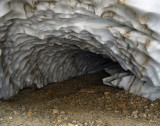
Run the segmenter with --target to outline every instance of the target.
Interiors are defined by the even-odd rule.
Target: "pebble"
[[[60,112],[61,115],[65,115],[65,112],[63,111]]]
[[[97,123],[96,126],[105,126],[103,124],[99,123]]]
[[[56,119],[57,124],[58,123],[63,122],[63,120],[61,119]]]
[[[132,112],[132,116],[136,119],[138,118],[138,110]]]
[[[150,113],[149,112],[148,117],[152,118],[150,117],[152,117],[154,116]]]
[[[14,118],[11,116],[9,116],[9,119],[12,120]]]
[[[142,118],[146,118],[147,116],[148,115],[144,113],[141,113],[138,115]]]
[[[19,113],[17,111],[13,111],[13,114],[16,115]]]
[[[121,108],[126,108],[126,103],[124,102],[120,102],[122,103],[118,103],[118,107]]]
[[[28,111],[26,114],[27,117],[28,115],[28,117],[33,115],[32,111]]]
[[[53,109],[52,112],[52,114],[59,114],[59,110],[57,109]]]
[[[84,126],[88,126],[88,123],[86,122],[84,122]]]
[[[116,124],[112,122],[110,122],[110,125],[112,126],[116,126]]]
[[[71,124],[73,123],[68,123],[68,125],[66,126],[77,126],[79,125]]]
[[[77,123],[77,121],[75,120],[73,120],[72,123]]]
[[[110,92],[104,92],[104,94],[107,98],[109,96]]]

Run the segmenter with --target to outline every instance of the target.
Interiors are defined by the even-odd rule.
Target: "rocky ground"
[[[43,88],[37,90],[35,86],[29,87],[19,92],[19,94],[12,98],[8,100],[0,100],[0,126],[160,126],[160,99],[153,102],[148,100],[129,93],[123,90],[110,87],[103,85],[102,80],[107,75],[103,72],[98,73],[89,75],[84,75],[80,77],[76,77],[71,79],[64,82],[51,84]]]

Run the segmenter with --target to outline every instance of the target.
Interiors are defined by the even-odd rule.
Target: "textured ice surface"
[[[38,88],[53,82],[62,81],[74,76],[78,76],[82,74],[91,73],[105,69],[111,76],[103,79],[104,84],[119,87],[146,98],[153,100],[160,97],[160,0],[76,0],[0,0],[0,98],[8,98],[16,94],[19,90],[32,84],[36,84]]]

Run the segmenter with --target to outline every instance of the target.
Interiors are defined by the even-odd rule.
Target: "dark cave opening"
[[[77,50],[68,50],[68,52],[67,53],[63,53],[62,58],[66,55],[71,53],[75,55],[69,56],[72,61],[70,65],[75,68],[76,68],[77,72],[76,74],[73,74],[69,72],[72,72],[66,69],[65,71],[69,73],[67,79],[60,81],[48,83],[48,85],[43,88],[38,88],[34,85],[32,85],[29,87],[24,89],[24,90],[29,89],[34,89],[35,91],[40,90],[45,90],[46,88],[50,90],[52,93],[53,89],[54,91],[58,93],[55,93],[61,96],[64,96],[62,92],[66,92],[64,93],[68,94],[70,91],[76,93],[76,91],[79,91],[89,87],[89,88],[93,88],[97,86],[104,87],[109,87],[111,86],[104,85],[102,79],[103,81],[103,78],[111,76],[110,71],[108,74],[105,70],[105,68],[110,67],[112,68],[114,66],[119,67],[121,68],[117,68],[117,70],[122,69],[120,65],[117,63],[112,61],[112,60],[101,54],[97,54],[89,51],[87,50],[75,49]],[[65,60],[63,65],[67,65],[69,64],[65,64]],[[120,89],[115,87],[114,87],[116,89]],[[58,69],[57,72],[58,73],[59,73]],[[70,88],[73,87],[72,89]]]

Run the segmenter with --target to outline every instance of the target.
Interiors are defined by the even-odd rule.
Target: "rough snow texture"
[[[160,97],[160,0],[76,0],[0,0],[0,98],[4,98],[6,99],[16,94],[19,90],[32,84],[36,84],[38,88],[40,88],[49,83],[65,80],[71,77],[87,73],[92,73],[104,69],[112,76],[103,79],[104,84],[119,87],[141,96],[154,100]],[[122,68],[113,63],[109,59],[118,63]]]

